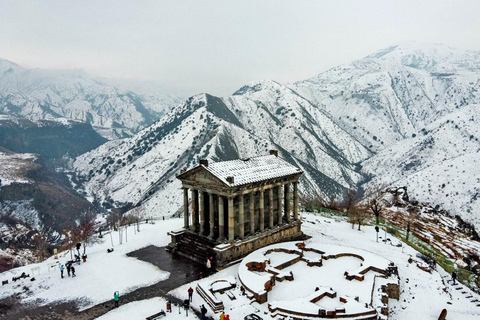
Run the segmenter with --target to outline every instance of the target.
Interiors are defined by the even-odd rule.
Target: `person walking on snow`
[[[192,287],[191,286],[188,290],[188,293],[189,301],[192,302],[193,293],[194,291]]]
[[[225,320],[230,320],[230,318],[228,314],[227,314],[224,319]]]
[[[115,307],[118,308],[119,304],[119,292],[117,291],[115,291],[114,294]]]
[[[71,267],[72,277],[76,277],[75,273],[75,269],[73,265]]]
[[[453,271],[452,274],[452,280],[454,286],[456,283],[456,279],[457,275],[455,271]]]
[[[66,264],[67,274],[69,278],[70,276],[71,268],[71,264],[69,263]]]
[[[64,266],[62,264],[60,267],[61,276],[62,280],[64,278],[63,274],[64,270]]]
[[[220,315],[219,319],[221,320],[225,320],[225,315],[223,311],[222,312]]]
[[[201,312],[201,320],[206,320],[206,316],[207,310],[204,305],[202,305],[200,310]]]

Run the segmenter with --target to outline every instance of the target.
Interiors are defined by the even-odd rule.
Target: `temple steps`
[[[214,241],[205,237],[199,237],[198,235],[187,232],[177,239],[176,252],[198,262],[202,264],[206,264],[207,258],[211,256],[216,256],[213,249],[217,243]]]

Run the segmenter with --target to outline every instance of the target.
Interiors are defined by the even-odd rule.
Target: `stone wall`
[[[289,224],[276,227],[272,230],[267,230],[261,234],[247,238],[242,241],[237,241],[230,244],[222,244],[215,246],[214,251],[216,252],[217,266],[219,268],[225,267],[229,262],[237,260],[260,248],[264,247],[271,244],[302,239],[304,235],[301,231],[301,224],[298,220]]]

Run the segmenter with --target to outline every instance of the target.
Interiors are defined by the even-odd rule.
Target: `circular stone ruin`
[[[399,299],[399,281],[397,268],[388,260],[366,251],[347,247],[317,243],[289,242],[269,246],[258,250],[245,257],[238,268],[238,279],[248,298],[253,299],[260,303],[268,302],[268,308],[272,316],[311,317],[311,318],[378,319],[379,316],[388,314],[388,298]]]

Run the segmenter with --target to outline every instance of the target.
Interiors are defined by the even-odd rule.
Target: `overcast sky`
[[[341,1],[260,0],[216,1],[191,0],[153,1],[127,1],[121,0],[103,1],[46,1],[0,0],[0,57],[28,67],[65,69],[77,68],[104,77],[141,80],[154,80],[169,92],[186,96],[202,92],[218,95],[228,95],[251,80],[271,79],[284,83],[308,78],[337,65],[361,58],[382,48],[408,41],[434,42],[467,49],[480,50],[480,0],[426,1],[413,0]]]

